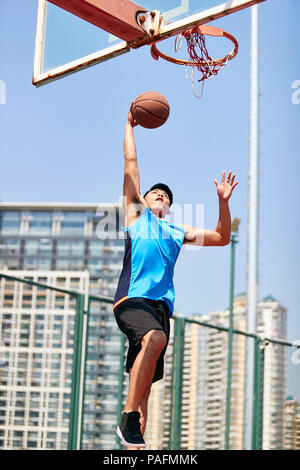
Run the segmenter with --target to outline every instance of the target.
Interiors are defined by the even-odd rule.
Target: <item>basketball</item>
[[[159,127],[165,123],[168,118],[170,110],[169,104],[166,98],[161,94],[157,92],[152,91],[148,91],[139,95],[132,104],[131,109],[132,116],[135,121],[140,125],[146,128],[150,128],[150,129]]]

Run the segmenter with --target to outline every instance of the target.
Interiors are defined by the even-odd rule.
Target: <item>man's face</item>
[[[153,213],[159,217],[163,217],[167,214],[169,214],[170,199],[168,195],[164,190],[160,189],[155,189],[151,191],[146,195],[145,199],[149,208]]]

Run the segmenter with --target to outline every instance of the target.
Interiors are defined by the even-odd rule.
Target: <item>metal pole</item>
[[[68,447],[69,450],[77,450],[78,423],[79,409],[80,384],[81,366],[82,333],[84,307],[84,295],[81,294],[76,297],[76,310],[74,330],[74,342],[73,357],[72,374],[71,393],[70,416]]]
[[[259,450],[263,450],[263,419],[264,391],[264,376],[265,354],[265,347],[260,346],[260,395],[259,405],[260,403],[259,414],[259,427],[258,431],[259,439]]]
[[[226,405],[226,414],[225,437],[225,450],[229,450],[229,444],[230,422],[231,398],[231,381],[232,359],[232,350],[233,328],[233,310],[234,288],[234,277],[235,255],[235,245],[237,242],[234,234],[232,234],[231,241],[231,257],[230,280],[230,311],[229,320],[228,343],[228,352],[227,375],[227,382]]]
[[[83,370],[82,369],[83,378],[81,386],[82,388],[81,413],[80,426],[80,444],[79,448],[82,449],[82,444],[84,429],[84,422],[85,404],[85,400],[86,378],[86,369],[88,353],[88,343],[89,331],[90,309],[91,300],[88,296],[87,311],[84,311],[85,328],[83,328],[83,332],[85,329],[85,337],[84,354],[82,362],[82,366]]]
[[[264,346],[260,338],[256,338],[255,343],[255,363],[254,386],[254,412],[253,419],[252,442],[252,450],[262,450],[262,435],[263,413],[263,402],[264,368]]]
[[[257,433],[256,435],[257,427],[257,405],[258,399],[257,394],[258,384],[257,386],[258,376],[258,363],[259,365],[258,352],[259,342],[256,338],[255,341],[255,355],[254,366],[255,364],[254,373],[254,397],[253,416],[253,420],[252,441],[252,450],[257,450]]]
[[[125,369],[124,365],[125,343],[125,336],[122,332],[121,336],[120,345],[120,357],[119,355],[120,360],[119,367],[118,388],[118,393],[117,414],[117,424],[118,426],[121,420],[122,411],[123,393],[123,389],[124,369]],[[116,437],[114,449],[116,450],[120,450],[121,448],[119,437],[118,437],[116,433]]]
[[[171,389],[171,401],[170,424],[170,439],[169,446],[171,450],[179,450],[181,445],[181,418],[182,396],[182,387],[183,367],[184,345],[185,319],[177,317],[175,319],[173,349],[173,365]]]
[[[258,248],[259,194],[259,84],[259,15],[258,4],[251,8],[251,61],[250,124],[249,161],[249,168],[248,179],[249,183],[248,204],[248,239],[247,262],[247,302],[246,319],[247,323],[246,327],[247,333],[251,333],[256,334],[257,311],[258,295]],[[244,407],[244,450],[251,450],[252,444],[253,399],[254,387],[254,366],[255,346],[254,341],[248,340],[246,343],[245,386]]]

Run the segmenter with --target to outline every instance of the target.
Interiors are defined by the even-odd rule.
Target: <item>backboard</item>
[[[120,55],[136,48],[164,39],[184,30],[190,25],[203,24],[261,2],[265,0],[230,0],[226,2],[222,0],[141,0],[141,6],[128,0],[74,0],[67,2],[67,0],[38,0],[38,9],[34,61],[33,84],[39,86]],[[158,10],[161,14],[162,21],[159,33],[149,37],[136,22],[135,15],[140,10]]]

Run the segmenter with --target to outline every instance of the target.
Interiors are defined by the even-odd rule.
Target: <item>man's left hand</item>
[[[217,193],[219,197],[220,200],[228,201],[231,196],[233,189],[237,186],[238,182],[233,183],[236,175],[235,173],[231,178],[231,170],[228,174],[227,181],[225,181],[225,171],[222,171],[222,176],[221,183],[220,185],[216,179],[214,179],[217,189]]]

